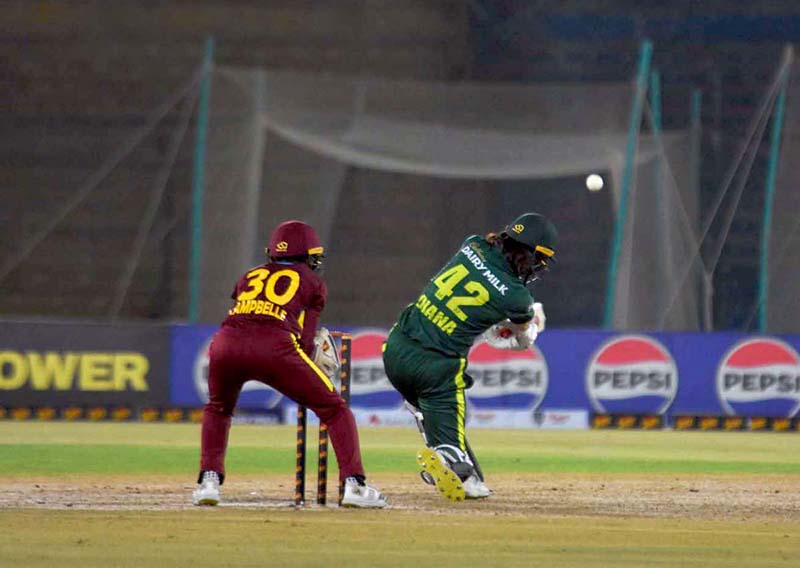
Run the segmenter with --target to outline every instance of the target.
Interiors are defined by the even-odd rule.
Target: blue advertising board
[[[550,411],[578,410],[582,412],[678,415],[723,415],[793,417],[800,407],[800,336],[767,337],[735,333],[619,333],[602,331],[549,329],[540,335],[533,349],[520,352],[497,350],[480,341],[472,348],[466,373],[476,382],[467,392],[473,420],[479,425],[498,426],[526,425],[525,421],[508,417],[534,417]],[[383,372],[380,347],[387,333],[387,329],[357,328],[348,330],[353,334],[351,406],[360,422],[379,424],[406,423],[402,402]],[[172,331],[173,346],[170,391],[172,405],[200,405],[207,395],[207,346],[216,327],[175,326]],[[252,381],[247,383],[238,407],[252,410],[286,408],[291,403],[264,385]]]

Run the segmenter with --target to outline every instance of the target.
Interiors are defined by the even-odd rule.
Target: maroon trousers
[[[225,475],[224,461],[232,415],[243,385],[248,380],[257,380],[274,388],[299,404],[308,407],[327,425],[339,466],[340,479],[357,475],[364,475],[355,420],[350,410],[331,382],[303,351],[294,336],[287,331],[272,327],[254,331],[223,327],[214,337],[210,348],[209,385],[209,401],[204,408],[201,441],[201,471],[214,471]]]

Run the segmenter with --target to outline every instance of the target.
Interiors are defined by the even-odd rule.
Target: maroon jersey
[[[223,321],[222,326],[254,331],[276,329],[283,329],[299,337],[303,350],[310,355],[313,345],[313,340],[320,313],[324,309],[326,298],[326,287],[321,278],[304,263],[270,262],[249,270],[237,283],[231,296],[237,303],[229,310],[227,318]]]

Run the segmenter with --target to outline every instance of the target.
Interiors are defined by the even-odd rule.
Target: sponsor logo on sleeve
[[[750,415],[794,417],[800,408],[800,357],[795,349],[783,341],[772,338],[756,338],[742,341],[734,345],[723,357],[718,368],[716,379],[716,385],[719,401],[728,415]]]
[[[594,410],[601,413],[664,414],[671,405],[677,393],[678,383],[678,374],[676,365],[668,350],[659,342],[650,337],[635,335],[626,335],[610,339],[598,349],[591,359],[586,371],[586,391]]]
[[[535,345],[530,349],[515,351],[497,349],[482,341],[474,346],[470,352],[467,372],[474,380],[474,386],[465,392],[473,408],[477,411],[484,409],[511,409],[531,411],[536,409],[541,403],[547,391],[548,381],[548,369],[546,361],[540,350]]]

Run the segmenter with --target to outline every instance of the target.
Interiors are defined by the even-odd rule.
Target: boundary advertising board
[[[0,404],[7,406],[21,405],[62,407],[77,405],[96,405],[161,406],[168,404],[169,386],[170,327],[165,325],[123,325],[53,322],[14,322],[4,321],[0,327]]]
[[[469,427],[587,428],[591,415],[661,416],[667,424],[689,416],[797,418],[800,414],[800,336],[772,337],[733,333],[618,333],[602,331],[549,329],[538,338],[534,349],[521,352],[496,350],[479,341],[472,349],[466,372],[475,383],[466,393],[469,404]],[[123,324],[119,325],[60,322],[4,322],[0,329],[0,406],[58,407],[95,405],[194,409],[202,406],[207,398],[208,345],[217,326]],[[413,420],[385,375],[380,350],[388,330],[380,328],[338,328],[353,334],[351,407],[360,424],[413,425]],[[240,417],[256,412],[275,419],[291,415],[295,405],[267,386],[250,380],[239,399]]]

